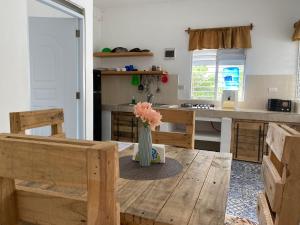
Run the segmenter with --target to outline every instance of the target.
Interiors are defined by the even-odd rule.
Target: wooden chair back
[[[35,224],[68,225],[80,224],[93,225],[119,225],[119,211],[117,203],[117,181],[119,168],[117,148],[115,144],[102,142],[80,141],[32,136],[9,134],[0,134],[0,225],[15,225],[22,221]],[[28,181],[55,184],[56,188],[49,190],[39,189],[32,187],[22,187],[15,189],[14,179],[19,179]],[[81,196],[75,194],[77,190],[83,190],[86,194]]]
[[[45,110],[41,110],[21,112],[14,112],[10,113],[10,123],[11,133],[20,134],[24,134],[27,129],[37,128],[47,126],[51,126],[51,136],[54,137],[58,137],[63,138],[65,137],[65,133],[63,132],[64,114],[63,109],[49,109]]]
[[[270,122],[266,140],[270,151],[268,156],[264,156],[262,166],[262,173],[264,182],[265,192],[260,194],[258,198],[258,219],[261,225],[295,225],[300,223],[300,163],[300,133],[293,129],[285,125],[271,123]]]
[[[184,110],[172,109],[160,109],[159,111],[162,115],[162,122],[177,124],[184,125],[186,129],[182,132],[165,132],[157,130],[152,132],[152,139],[153,143],[161,144],[165,144],[185,148],[194,149],[195,122],[195,111]]]

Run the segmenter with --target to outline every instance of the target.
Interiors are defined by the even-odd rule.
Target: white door
[[[68,18],[50,18],[30,17],[29,22],[30,59],[31,103],[31,108],[34,110],[38,109],[57,108],[63,108],[65,117],[64,129],[68,138],[78,138],[79,132],[79,117],[78,112],[79,102],[76,98],[76,93],[79,88],[78,80],[79,62],[79,40],[76,36],[76,31],[79,27],[78,23],[78,19]],[[36,135],[49,135],[50,128],[39,129],[32,131]]]

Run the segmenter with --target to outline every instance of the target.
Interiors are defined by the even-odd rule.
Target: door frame
[[[81,139],[86,139],[86,82],[86,57],[85,53],[86,51],[86,47],[84,43],[86,43],[85,38],[86,40],[85,18],[84,13],[82,14],[79,13],[70,8],[69,8],[62,4],[59,4],[59,2],[54,0],[35,0],[44,4],[63,12],[77,19],[78,23],[78,28],[80,32],[78,47],[78,82],[77,91],[80,92],[80,101],[77,102],[78,113],[77,116],[78,127],[77,136]],[[68,3],[68,4],[72,4],[73,7],[78,8],[80,12],[82,9],[68,1],[62,0]],[[28,25],[29,27],[29,21]],[[28,19],[29,20],[29,16]]]

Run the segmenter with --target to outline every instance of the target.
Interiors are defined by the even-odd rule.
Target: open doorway
[[[84,35],[83,24],[84,16],[74,10],[50,0],[28,0],[28,6],[30,67],[30,78],[31,108],[32,110],[52,108],[63,108],[65,117],[64,129],[67,137],[85,139],[85,115],[84,104],[85,100],[84,87],[85,74],[83,67],[83,39]],[[36,135],[50,135],[50,128],[33,129],[32,133]]]

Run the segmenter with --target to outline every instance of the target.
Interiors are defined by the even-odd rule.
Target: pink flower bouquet
[[[149,127],[153,130],[155,130],[155,127],[159,126],[161,123],[161,119],[162,117],[160,113],[156,111],[152,108],[152,104],[147,102],[139,102],[134,108],[134,113],[137,118],[140,118],[144,125],[145,126],[151,126]]]

